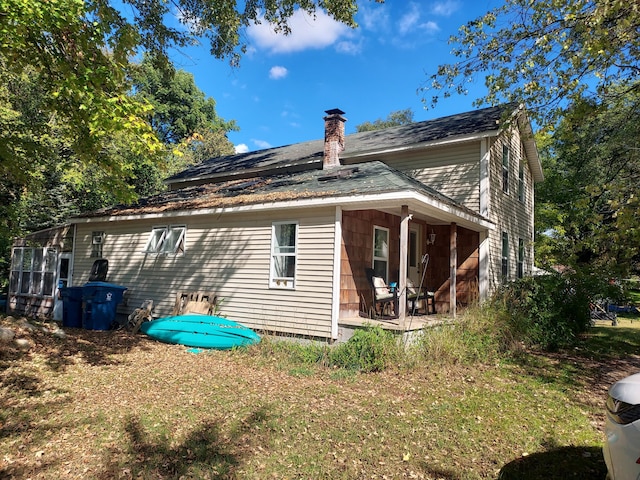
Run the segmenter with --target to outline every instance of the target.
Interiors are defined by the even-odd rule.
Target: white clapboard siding
[[[335,213],[333,209],[318,209],[256,214],[230,214],[182,217],[176,221],[142,220],[87,224],[78,225],[74,272],[75,284],[85,283],[94,258],[90,258],[92,231],[106,231],[103,248],[104,258],[109,260],[109,282],[125,286],[129,289],[127,310],[131,311],[148,298],[153,299],[155,305],[154,314],[158,316],[169,315],[173,307],[176,293],[180,291],[213,291],[221,300],[220,313],[253,328],[284,333],[329,337],[331,330],[331,317],[334,229]],[[299,225],[296,288],[291,290],[269,288],[271,229],[273,221],[297,221]],[[185,254],[178,256],[147,255],[143,251],[152,227],[169,224],[187,226]]]
[[[480,194],[479,184],[480,174],[480,142],[472,142],[458,145],[445,147],[437,147],[418,153],[407,154],[393,159],[382,159],[389,165],[408,174],[414,178],[448,196],[454,200],[474,210],[479,212]]]

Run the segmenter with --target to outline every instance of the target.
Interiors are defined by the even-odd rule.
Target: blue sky
[[[353,133],[357,124],[386,117],[390,112],[412,108],[416,122],[473,109],[472,101],[485,92],[482,80],[470,85],[469,95],[442,100],[435,109],[425,110],[419,88],[427,83],[427,72],[433,72],[438,64],[454,62],[447,40],[462,25],[495,7],[499,2],[490,0],[461,0],[415,1],[388,0],[383,4],[365,0],[360,2],[357,18],[358,28],[351,29],[318,12],[316,20],[298,12],[290,22],[293,34],[286,36],[273,34],[267,24],[252,26],[245,33],[249,48],[238,68],[233,68],[224,60],[217,60],[209,55],[207,45],[183,50],[173,55],[175,65],[193,74],[197,85],[206,95],[215,99],[218,114],[226,120],[235,120],[241,129],[228,135],[238,151],[250,151],[322,138],[324,110],[338,108],[346,112],[346,133]]]

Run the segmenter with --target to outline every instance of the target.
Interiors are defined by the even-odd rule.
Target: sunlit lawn
[[[49,334],[20,332],[34,343],[30,353],[3,347],[0,356],[0,478],[33,479],[87,478],[235,478],[239,479],[288,478],[334,479],[389,478],[460,479],[501,478],[505,479],[604,478],[605,469],[601,454],[603,409],[608,384],[639,364],[635,356],[640,346],[640,319],[623,318],[619,326],[597,325],[579,349],[554,355],[528,354],[506,360],[469,366],[424,364],[369,374],[298,365],[260,353],[261,346],[245,352],[190,353],[183,347],[166,345],[121,332],[97,332],[69,329],[63,340]]]

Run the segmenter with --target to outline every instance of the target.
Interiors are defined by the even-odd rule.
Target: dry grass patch
[[[473,479],[494,478],[526,466],[529,459],[570,447],[585,473],[604,476],[600,450],[603,389],[579,378],[567,383],[564,366],[568,360],[540,358],[537,365],[499,362],[466,366],[418,364],[410,368],[395,367],[379,373],[336,375],[337,369],[306,367],[304,376],[278,360],[259,354],[260,345],[247,351],[190,353],[185,347],[167,345],[122,332],[102,332],[68,329],[65,335],[57,335],[46,327],[33,330],[18,327],[16,320],[4,319],[2,325],[12,327],[33,346],[27,351],[3,344],[0,354],[0,478],[32,479],[207,478],[252,479],[281,478],[348,479],[373,478]],[[552,478],[514,476],[505,478]]]

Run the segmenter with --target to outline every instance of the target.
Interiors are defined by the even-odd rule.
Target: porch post
[[[408,270],[407,267],[407,257],[408,259],[407,249],[409,234],[409,221],[411,217],[408,212],[408,206],[404,204],[401,208],[400,239],[399,277],[398,281],[399,295],[399,302],[398,311],[400,327],[405,328],[405,321],[407,301],[406,298],[406,282]]]
[[[455,319],[456,313],[457,298],[456,289],[457,277],[456,273],[457,267],[457,227],[456,223],[451,223],[450,228],[450,312]]]

